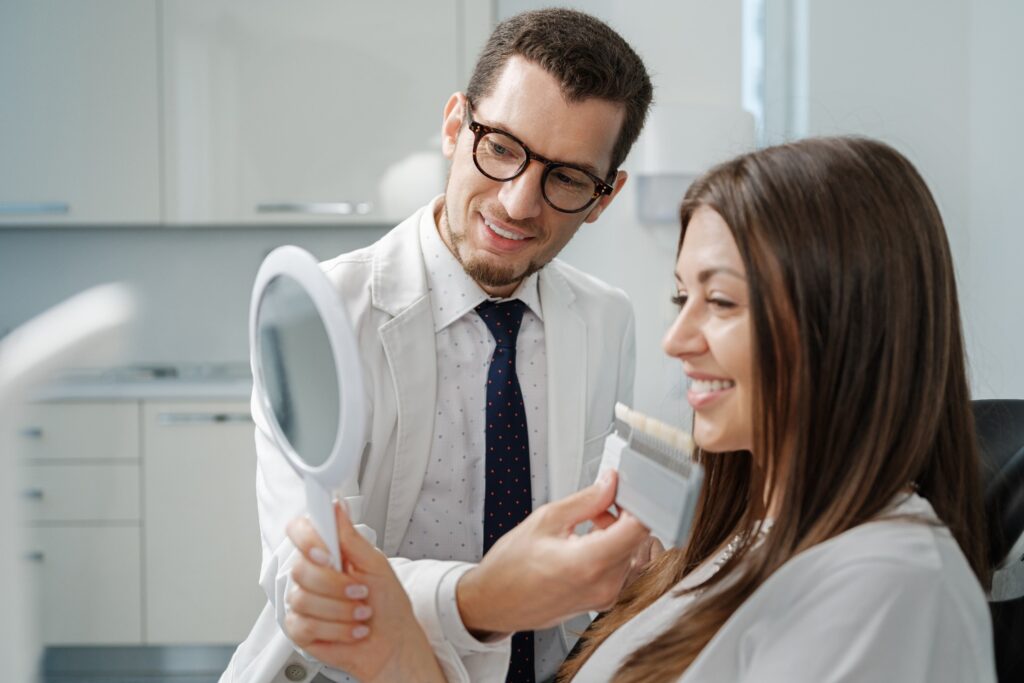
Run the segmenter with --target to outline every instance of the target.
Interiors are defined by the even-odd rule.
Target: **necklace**
[[[735,535],[726,546],[724,550],[712,561],[712,567],[711,576],[716,573],[733,557],[744,541],[747,533],[742,532]],[[766,519],[761,524],[753,543],[753,545],[757,545],[767,534],[773,524],[773,519]]]

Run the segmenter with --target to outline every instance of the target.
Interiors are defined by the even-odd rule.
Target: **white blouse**
[[[870,681],[995,683],[995,671],[990,618],[984,593],[948,528],[904,519],[883,519],[859,526],[802,553],[783,565],[732,615],[678,681],[682,683],[733,681],[767,683]],[[602,642],[573,680],[579,683],[610,681],[629,655],[671,627],[696,597],[692,594],[676,597],[677,589],[700,584],[716,570],[714,557]],[[890,512],[894,515],[909,515],[938,522],[929,502],[915,494],[905,498]]]

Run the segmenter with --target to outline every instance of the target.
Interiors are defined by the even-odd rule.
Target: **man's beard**
[[[487,262],[482,259],[476,259],[464,260],[460,252],[460,246],[465,240],[464,234],[455,234],[449,216],[447,203],[443,206],[444,220],[444,228],[451,251],[466,273],[479,284],[485,287],[506,287],[517,283],[541,269],[544,264],[538,264],[531,261],[524,271],[518,273],[510,266],[499,265]]]

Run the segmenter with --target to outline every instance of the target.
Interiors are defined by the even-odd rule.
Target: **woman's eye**
[[[711,307],[721,310],[726,310],[735,308],[736,304],[733,302],[722,298],[712,297],[706,300]]]
[[[671,297],[671,303],[681,309],[685,305],[688,298],[686,294],[679,293]]]

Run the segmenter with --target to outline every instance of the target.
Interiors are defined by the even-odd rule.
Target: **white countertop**
[[[40,391],[35,398],[42,401],[83,400],[201,399],[248,400],[253,388],[248,365],[244,363],[222,363],[218,364],[160,364],[103,369],[74,370],[66,373]]]

